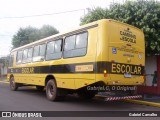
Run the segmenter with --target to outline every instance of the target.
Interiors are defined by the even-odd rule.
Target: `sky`
[[[20,27],[23,28],[30,26],[39,28],[43,26],[45,24],[54,26],[57,29],[61,32],[66,31],[70,29],[78,27],[80,23],[80,18],[84,16],[87,12],[87,8],[101,7],[104,8],[109,7],[110,4],[114,2],[118,2],[122,3],[126,0],[0,0],[0,57],[8,55],[10,51],[12,46],[11,43],[13,35],[15,35]],[[44,15],[42,16],[34,16],[36,15]],[[47,14],[53,14],[51,15],[45,15]],[[61,13],[62,14],[57,14],[57,13]],[[71,12],[66,12],[69,11]]]

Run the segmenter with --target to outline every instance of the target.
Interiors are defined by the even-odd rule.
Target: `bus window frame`
[[[17,64],[22,64],[23,58],[23,50],[18,50],[20,51],[16,51],[16,64],[19,65]],[[17,60],[18,56],[18,52],[22,52],[21,61],[22,62],[18,62]]]
[[[88,35],[89,37],[89,32],[87,31],[83,31],[75,34],[71,34],[67,36],[65,36],[65,38],[63,40],[63,59],[74,58],[79,57],[83,57],[87,55],[88,47],[88,37],[89,39]],[[76,35],[76,39],[77,37],[77,35],[82,34],[84,33],[87,33],[87,40],[86,47],[82,47],[85,48],[86,48],[86,53],[84,55],[76,56],[68,57],[64,57],[65,47],[65,41],[66,37],[67,37],[71,36]],[[76,41],[75,42],[75,49],[71,49],[74,50],[76,49]],[[77,48],[78,49],[83,49],[81,48]],[[67,50],[70,51],[72,50]]]
[[[27,59],[27,63],[32,63],[33,57],[33,47],[32,46],[28,48]],[[28,54],[30,49],[32,49],[32,53],[31,57],[28,57]]]
[[[59,38],[59,39],[52,40],[47,42],[46,45],[46,50],[45,57],[45,61],[49,61],[54,60],[62,59],[63,55],[63,43],[64,39],[63,38]],[[54,52],[50,54],[52,54],[61,53],[61,57],[60,58],[50,59],[46,59],[47,53],[47,45],[51,42],[55,41],[53,42],[55,42],[54,45]],[[55,52],[55,46],[56,41],[58,41],[61,40],[61,50],[60,48],[61,52]]]
[[[22,60],[21,64],[23,64],[28,63],[28,59],[27,61],[28,56],[28,52],[29,48],[24,49],[21,51],[23,51],[22,54]],[[24,58],[24,51],[27,50],[26,56],[27,56],[25,61]]]
[[[45,61],[46,49],[46,45],[47,43],[45,41],[44,43],[38,44],[33,46],[33,50],[32,53],[33,51],[32,58],[32,63],[37,62]],[[35,56],[36,57],[43,57],[41,56],[40,55],[40,45],[45,45],[45,50],[43,58],[39,58],[41,59],[39,60],[34,61],[33,58],[34,58],[34,47],[38,46],[39,48],[38,56]]]

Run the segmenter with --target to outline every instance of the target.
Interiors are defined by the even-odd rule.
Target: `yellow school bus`
[[[82,97],[89,99],[94,97],[97,92],[105,86],[116,86],[120,85],[129,86],[134,86],[143,84],[144,79],[145,51],[144,35],[142,31],[136,27],[110,19],[103,19],[98,21],[81,26],[79,28],[71,30],[67,32],[54,35],[37,41],[12,50],[10,56],[10,65],[8,69],[8,77],[7,77],[10,82],[10,90],[17,90],[18,87],[25,85],[35,85],[38,90],[46,90],[46,95],[49,100],[54,101],[59,99],[70,93],[78,93]]]

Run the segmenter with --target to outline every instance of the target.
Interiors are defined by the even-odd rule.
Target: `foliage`
[[[43,25],[41,29],[40,27],[39,33],[40,35],[40,39],[43,38],[53,35],[58,33],[58,30],[55,28],[49,25]]]
[[[38,29],[30,26],[25,28],[20,28],[17,33],[13,36],[12,41],[13,48],[16,48],[21,46],[35,41],[49,36],[56,34],[59,32],[57,29],[49,25],[45,25],[43,26],[41,27],[43,28]]]
[[[84,24],[98,20],[103,18],[112,19],[113,19],[130,24],[139,28],[143,30],[145,34],[146,52],[151,55],[159,54],[160,50],[160,8],[160,2],[156,1],[149,0],[147,1],[143,0],[140,0],[136,1],[127,1],[123,4],[116,3],[111,5],[109,9],[95,8],[90,11],[82,18],[81,19],[81,25]]]
[[[107,9],[103,9],[99,7],[98,8],[88,9],[88,14],[86,15],[82,18],[81,19],[81,25],[86,24],[97,20],[104,19],[107,15],[108,17],[108,13]]]

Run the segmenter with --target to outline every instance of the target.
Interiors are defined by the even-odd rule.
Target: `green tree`
[[[43,25],[42,28],[40,28],[39,32],[40,38],[44,38],[58,33],[58,30],[52,26],[48,25]]]
[[[41,27],[43,28],[38,29],[30,26],[25,28],[20,28],[17,33],[13,36],[12,41],[13,48],[16,48],[21,46],[35,41],[49,36],[56,34],[59,32],[57,29],[49,25],[45,25],[43,26]]]
[[[117,4],[112,4],[109,9],[105,9],[99,10],[101,8],[92,9],[94,10],[89,11],[87,15],[82,18],[81,19],[81,24],[85,24],[91,22],[104,18],[111,19],[113,19],[130,24],[139,28],[143,30],[145,34],[146,52],[151,55],[159,54],[160,50],[160,8],[160,2],[151,0],[147,1],[141,0],[137,0],[139,1],[127,1],[123,4],[115,3]],[[104,11],[103,14],[101,14],[102,12],[100,11]],[[94,15],[95,17],[93,17]],[[96,13],[96,16],[95,15]],[[97,15],[98,14],[100,15]]]
[[[80,22],[81,25],[85,24],[98,20],[105,18],[106,18],[107,15],[108,17],[108,12],[109,14],[108,9],[103,9],[99,7],[91,9],[88,8],[88,14],[86,15],[82,18],[81,19],[81,24]]]

